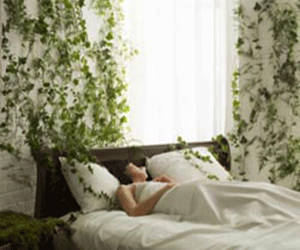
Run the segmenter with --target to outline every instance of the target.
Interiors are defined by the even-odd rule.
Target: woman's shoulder
[[[140,184],[135,182],[130,184],[125,185],[125,189],[126,187],[133,195],[135,193],[136,187]]]

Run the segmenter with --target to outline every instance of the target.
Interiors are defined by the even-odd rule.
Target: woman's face
[[[148,176],[144,167],[142,168],[138,167],[132,163],[130,163],[126,166],[126,170],[125,173],[131,178],[133,182],[145,182]]]

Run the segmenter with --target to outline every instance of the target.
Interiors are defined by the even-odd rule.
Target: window
[[[225,134],[227,118],[231,116],[228,110],[228,79],[231,72],[228,68],[228,25],[229,0],[126,0],[125,5],[126,31],[134,45],[141,53],[129,64],[129,83],[130,81],[129,97],[131,109],[130,122],[132,138],[145,144],[165,143],[176,141],[177,136],[181,135],[186,141],[210,140],[212,136],[221,133]]]

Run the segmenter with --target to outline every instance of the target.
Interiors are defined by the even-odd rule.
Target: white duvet
[[[79,216],[72,226],[76,231],[73,237],[74,242],[82,249],[92,250],[97,249],[113,250],[130,249],[156,249],[160,250],[187,249],[216,249],[220,250],[231,249],[275,249],[286,250],[300,249],[300,193],[281,187],[270,184],[254,182],[223,182],[199,180],[185,183],[170,190],[161,198],[155,209],[155,213],[151,215],[138,217],[129,217],[124,211],[99,211]]]

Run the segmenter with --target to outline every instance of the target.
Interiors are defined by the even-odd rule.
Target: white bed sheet
[[[216,214],[222,214],[229,217],[219,223],[209,223],[209,220],[204,222],[194,222],[182,220],[182,216],[157,213],[151,215],[138,217],[129,217],[124,211],[98,211],[87,214],[80,214],[72,226],[76,231],[73,236],[73,240],[80,249],[87,250],[101,249],[106,250],[140,250],[145,249],[154,250],[180,250],[191,249],[212,250],[243,249],[266,250],[270,249],[291,250],[300,250],[300,205],[297,210],[297,205],[300,204],[300,194],[283,188],[279,188],[268,185],[256,183],[238,184],[250,189],[258,191],[262,188],[270,191],[268,196],[262,191],[260,200],[254,197],[250,207],[254,206],[253,216],[248,217],[244,214],[243,209],[234,209],[228,213],[228,202],[232,191],[236,184],[222,183],[217,183],[209,184],[206,189],[201,185],[208,203],[218,210]],[[277,214],[265,209],[264,202],[268,203],[271,196],[275,196],[277,202],[286,212]],[[223,193],[222,197],[228,195],[227,199],[221,199],[226,205],[226,214],[224,208],[219,199],[214,195],[210,195],[208,191],[213,188],[218,188]],[[161,208],[173,197],[181,194],[175,190],[166,194],[157,205]],[[243,213],[243,225],[239,224],[232,224],[240,213]],[[242,188],[240,199],[252,199],[250,195],[246,193]],[[257,223],[258,218],[261,222],[261,218],[267,218],[260,223]],[[186,199],[184,208],[188,207],[188,202]],[[206,206],[202,206],[203,212],[205,213]],[[194,199],[191,195],[190,197],[194,204]],[[217,207],[214,206],[216,202]],[[276,211],[278,207],[276,204]]]

